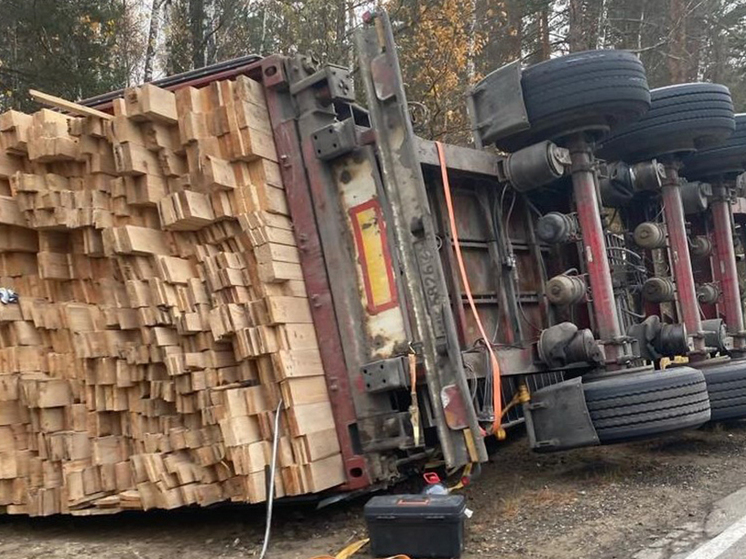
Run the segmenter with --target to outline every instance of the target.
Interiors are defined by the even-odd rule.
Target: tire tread
[[[683,429],[697,427],[710,420],[710,403],[703,374],[698,370],[688,367],[680,367],[667,372],[650,372],[625,375],[587,382],[584,386],[586,402],[593,424],[602,443],[616,443],[641,439]]]

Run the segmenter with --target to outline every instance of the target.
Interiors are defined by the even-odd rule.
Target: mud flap
[[[582,379],[579,377],[543,388],[533,393],[529,404],[524,405],[525,418],[531,449],[539,452],[550,452],[600,444],[598,435],[594,427],[587,407],[582,384]]]
[[[522,74],[520,60],[506,65],[492,72],[479,83],[473,89],[468,95],[467,101],[470,110],[474,132],[480,137],[483,144],[488,144],[500,139],[530,128],[527,111],[524,103],[521,79]]]

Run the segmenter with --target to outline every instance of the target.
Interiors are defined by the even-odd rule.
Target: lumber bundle
[[[0,510],[17,515],[96,514],[131,509],[172,508],[229,501],[258,503],[265,500],[275,409],[282,400],[276,491],[278,497],[322,491],[343,483],[345,476],[311,314],[262,87],[244,76],[200,89],[184,88],[175,94],[150,85],[128,90],[114,105],[114,117],[73,117],[46,109],[31,115],[11,111],[0,116],[0,286],[16,290],[20,302],[0,306]]]

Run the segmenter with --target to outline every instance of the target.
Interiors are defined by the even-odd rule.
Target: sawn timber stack
[[[243,76],[197,89],[186,87],[174,93],[150,85],[128,90],[114,104],[113,118],[73,117],[45,109],[31,115],[10,111],[0,116],[0,286],[15,289],[20,302],[0,306],[0,508],[12,514],[47,515],[59,513],[87,514],[235,501],[256,503],[266,500],[266,468],[271,456],[274,408],[283,400],[276,488],[277,496],[318,492],[345,482],[345,475],[310,310],[262,86]]]

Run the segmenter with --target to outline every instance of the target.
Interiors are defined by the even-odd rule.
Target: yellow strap
[[[370,539],[369,538],[365,538],[349,545],[339,552],[336,556],[324,555],[314,557],[311,559],[348,559],[354,555],[369,543]],[[386,559],[410,559],[408,556],[399,554]]]
[[[365,538],[348,546],[340,552],[337,555],[335,559],[348,559],[355,554],[369,543],[369,538]]]
[[[411,388],[411,404],[409,409],[412,426],[413,426],[414,442],[415,447],[420,447],[420,414],[417,396],[416,379],[416,356],[414,352],[409,353],[409,364]]]
[[[473,463],[467,463],[459,479],[459,482],[448,488],[450,492],[464,488],[465,484],[463,483],[463,479],[470,476],[473,468]]]
[[[448,214],[451,234],[454,244],[454,249],[463,287],[478,330],[484,342],[489,355],[493,374],[493,397],[494,418],[492,429],[493,434],[500,440],[505,438],[505,433],[501,426],[502,410],[500,366],[489,337],[482,322],[473,297],[461,249],[456,223],[455,213],[453,205],[444,149],[441,142],[435,141],[441,172],[443,187]]]

